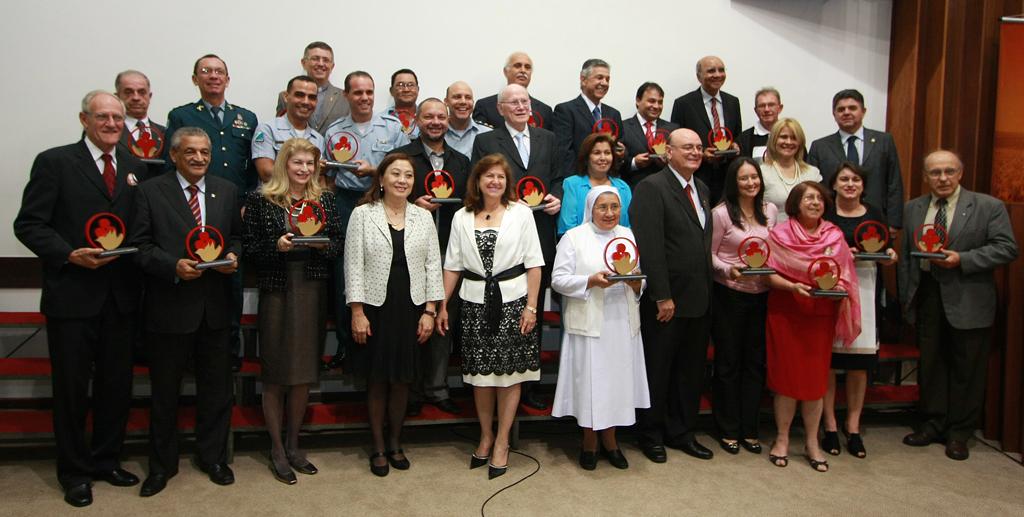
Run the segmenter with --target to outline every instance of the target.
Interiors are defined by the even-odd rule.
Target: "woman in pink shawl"
[[[790,219],[775,226],[770,232],[771,253],[768,264],[778,272],[769,279],[773,289],[768,300],[766,328],[767,386],[775,393],[774,408],[778,435],[768,457],[776,466],[785,467],[788,463],[789,431],[798,401],[802,402],[802,417],[806,433],[806,454],[811,467],[818,472],[827,472],[828,464],[818,442],[818,428],[827,387],[832,343],[838,339],[848,347],[860,333],[860,307],[857,281],[851,253],[840,229],[822,218],[831,200],[823,186],[807,180],[794,187],[784,206]],[[845,298],[811,297],[809,267],[818,257],[828,257],[836,261],[840,269],[839,280],[834,289],[848,292]]]

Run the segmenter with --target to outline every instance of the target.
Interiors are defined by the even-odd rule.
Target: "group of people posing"
[[[149,472],[140,495],[159,494],[178,470],[177,413],[182,375],[190,364],[196,376],[197,464],[218,485],[235,481],[226,459],[231,410],[232,335],[240,315],[241,269],[256,277],[263,413],[272,444],[268,464],[274,478],[289,484],[318,471],[298,445],[310,389],[317,384],[330,299],[334,293],[340,352],[327,367],[343,366],[365,380],[372,440],[368,469],[379,476],[411,467],[400,437],[414,395],[446,412],[462,411],[447,395],[448,355],[457,349],[480,423],[480,440],[468,459],[470,469],[486,466],[491,480],[508,472],[510,433],[520,402],[543,406],[522,387],[540,379],[540,319],[548,286],[560,301],[563,336],[552,415],[573,417],[582,429],[579,466],[592,471],[602,457],[618,469],[628,468],[615,428],[635,425],[641,451],[651,462],[666,462],[666,446],[706,461],[714,453],[695,438],[709,343],[714,343],[713,435],[725,453],[764,452],[777,468],[789,465],[791,423],[800,405],[806,460],[819,473],[829,469],[825,454],[868,455],[859,427],[868,373],[877,360],[881,265],[899,264],[901,302],[921,345],[922,426],[903,440],[910,446],[944,441],[947,456],[963,460],[981,409],[985,347],[995,312],[993,270],[1018,254],[1006,212],[999,200],[959,187],[964,165],[953,151],[935,150],[922,163],[928,193],[903,205],[903,183],[892,137],[863,127],[864,99],[855,89],[837,92],[831,106],[839,131],[808,144],[799,121],[783,117],[780,92],[766,87],[755,94],[756,124],[743,132],[738,100],[721,90],[727,74],[721,58],[706,56],[695,65],[699,88],[675,100],[670,121],[661,119],[665,93],[657,83],[643,83],[636,92],[636,116],[626,119],[602,101],[611,82],[608,62],[589,58],[580,69],[580,96],[551,109],[528,94],[534,64],[526,54],[512,53],[504,69],[509,86],[478,102],[463,81],[450,85],[444,98],[419,99],[416,74],[404,68],[390,78],[394,105],[374,113],[374,80],[367,72],[350,72],[340,90],[329,83],[334,57],[329,45],[314,41],[303,52],[305,74],[291,78],[279,100],[279,117],[259,124],[252,112],[226,102],[228,66],[214,54],[197,59],[192,75],[202,99],[171,110],[165,131],[148,119],[150,83],[140,71],[125,71],[115,80],[116,93],[92,91],[81,102],[82,141],[43,152],[36,159],[14,227],[17,237],[43,260],[43,304],[53,371],[58,476],[69,505],[90,505],[92,480],[130,487],[140,481],[118,463],[130,399],[134,325],[141,321],[152,383]],[[947,243],[938,258],[919,259],[913,229],[927,223],[943,228]],[[880,258],[858,260],[858,229],[869,220],[881,231]],[[775,438],[762,446],[759,416],[765,386],[774,394]],[[845,372],[847,414],[840,424],[835,410],[837,372]],[[86,443],[86,413],[93,410],[92,444]],[[153,141],[165,142],[164,153],[146,154]],[[124,243],[108,244],[119,231]]]

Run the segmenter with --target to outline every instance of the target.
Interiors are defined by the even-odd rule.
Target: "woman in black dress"
[[[436,304],[443,296],[438,238],[430,212],[408,202],[408,197],[413,190],[414,170],[410,158],[402,153],[390,154],[382,161],[367,193],[353,212],[348,225],[344,257],[346,298],[352,313],[352,336],[358,346],[352,353],[352,365],[356,374],[367,381],[368,405],[374,452],[370,456],[370,471],[379,476],[387,476],[390,466],[403,471],[411,466],[400,444],[410,384],[417,376],[419,347],[433,334]],[[390,429],[386,441],[384,436],[385,418]]]
[[[270,468],[277,480],[293,485],[297,480],[292,468],[304,474],[314,474],[318,471],[298,448],[298,434],[306,409],[310,387],[318,381],[319,350],[323,337],[326,312],[326,282],[329,277],[330,265],[341,249],[342,236],[333,194],[321,188],[319,180],[319,150],[305,139],[295,138],[284,143],[276,159],[272,176],[259,190],[249,194],[245,204],[244,231],[244,257],[257,272],[259,291],[259,335],[264,418],[272,441]],[[327,237],[327,243],[296,245],[292,239],[300,229]],[[286,393],[288,414],[287,439],[282,443],[281,435]]]

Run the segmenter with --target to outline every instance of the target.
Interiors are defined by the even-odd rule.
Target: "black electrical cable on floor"
[[[33,338],[42,330],[42,327],[39,327],[6,355],[5,354],[4,359],[10,358],[19,350]]]
[[[515,450],[510,449],[510,454],[516,454],[532,460],[535,464],[533,471],[520,479],[498,490],[489,496],[482,504],[480,508],[480,513],[481,517],[486,517],[485,508],[490,501],[503,492],[525,481],[538,473],[541,469],[541,464],[538,459],[525,453]],[[453,428],[452,433],[456,436],[468,442],[472,443],[475,441],[473,437],[460,433],[457,429]]]

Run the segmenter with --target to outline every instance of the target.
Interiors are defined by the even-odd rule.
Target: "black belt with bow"
[[[526,273],[526,268],[522,263],[507,269],[497,274],[490,274],[485,277],[468,270],[463,271],[464,278],[469,280],[485,282],[484,307],[485,320],[489,328],[491,333],[495,333],[499,326],[500,321],[502,300],[498,282],[512,279],[518,277]]]

